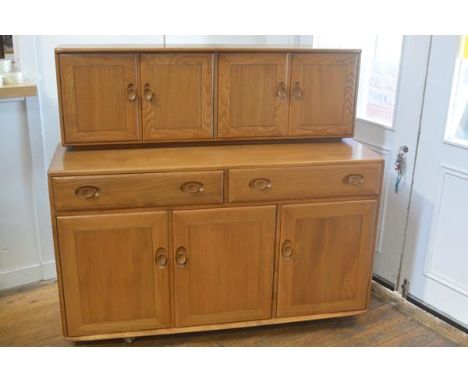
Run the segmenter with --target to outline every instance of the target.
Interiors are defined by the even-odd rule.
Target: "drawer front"
[[[364,195],[378,195],[380,191],[381,165],[377,164],[335,165],[286,168],[240,169],[229,171],[229,202],[303,199],[321,197]]]
[[[53,178],[53,185],[55,205],[56,210],[71,210],[129,208],[175,205],[192,205],[218,203],[223,203],[223,171],[202,171],[200,172],[153,173],[144,174],[60,177]]]

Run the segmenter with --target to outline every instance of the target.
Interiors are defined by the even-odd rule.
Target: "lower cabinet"
[[[176,326],[187,326],[272,318],[272,298],[275,234],[276,206],[271,206],[257,207],[225,208],[174,212],[175,286],[175,308]]]
[[[349,202],[340,202],[288,205],[282,207],[277,313],[278,317],[300,316],[324,313],[342,312],[366,309],[368,296],[373,250],[373,242],[377,201],[353,201]]]
[[[171,327],[170,282],[168,251],[168,212],[144,212],[139,213],[108,214],[89,216],[70,216],[57,218],[61,269],[68,335],[75,336]]]
[[[273,315],[273,296],[277,295],[277,317],[305,316],[324,313],[347,312],[366,309],[369,289],[375,216],[378,201],[335,202],[274,206],[235,207],[173,211],[171,225],[170,212],[108,213],[99,215],[65,216],[57,218],[59,249],[67,332],[70,337],[206,325],[270,319]],[[278,293],[273,293],[275,260],[276,235],[279,235],[278,260]],[[277,233],[276,224],[277,208],[281,208],[281,223]],[[172,230],[173,243],[169,243],[169,234]]]

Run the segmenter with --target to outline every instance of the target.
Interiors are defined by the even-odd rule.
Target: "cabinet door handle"
[[[294,251],[293,250],[292,244],[290,240],[285,240],[282,245],[281,253],[284,258],[288,259],[292,257]]]
[[[343,183],[351,185],[358,185],[363,183],[364,181],[364,176],[361,174],[347,174],[343,179]]]
[[[285,84],[282,80],[282,82],[279,82],[277,90],[277,94],[280,99],[282,99],[286,98],[287,93]]]
[[[127,88],[127,97],[128,101],[133,102],[135,101],[137,97],[137,93],[135,88],[133,84],[131,83],[130,83]]]
[[[87,199],[88,200],[97,198],[100,194],[100,189],[94,186],[90,186],[86,185],[88,186],[84,186],[78,187],[75,191],[75,195],[83,199]]]
[[[253,189],[263,190],[272,188],[272,181],[268,178],[255,178],[257,179],[252,179],[249,183],[249,187]]]
[[[194,181],[184,182],[180,187],[181,191],[193,194],[198,193],[200,193],[204,191],[204,184],[200,182]]]
[[[144,86],[143,94],[145,99],[148,101],[151,101],[153,98],[153,92],[149,83],[146,83]]]
[[[187,264],[188,260],[186,250],[184,247],[178,247],[176,251],[176,263],[180,266],[184,266]]]
[[[156,263],[162,268],[164,268],[167,264],[167,260],[166,252],[164,248],[160,247],[161,248],[158,248],[155,255]]]
[[[297,81],[296,81],[292,89],[292,95],[294,99],[298,100],[302,98],[302,90],[299,82]]]

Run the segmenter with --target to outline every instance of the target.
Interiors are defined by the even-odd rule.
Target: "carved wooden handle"
[[[266,178],[255,178],[257,179],[253,179],[249,182],[249,186],[250,188],[262,190],[269,189],[272,187],[272,182],[270,179]]]
[[[164,248],[160,247],[161,248],[158,248],[155,255],[156,261],[157,264],[162,268],[166,266],[167,264],[168,258],[167,260],[166,252]]]
[[[363,183],[364,181],[364,176],[361,174],[348,174],[350,175],[346,175],[343,179],[343,183],[353,185],[358,185]]]
[[[280,82],[278,85],[277,94],[280,99],[282,99],[286,98],[287,93],[285,84],[284,82]]]
[[[135,88],[133,84],[131,83],[130,83],[127,88],[127,97],[128,101],[133,102],[135,101],[137,97],[137,93]]]
[[[292,257],[293,253],[293,251],[292,244],[290,240],[285,240],[282,245],[282,249],[281,252],[283,256],[283,257],[288,258],[288,259]]]
[[[98,187],[92,186],[81,186],[75,190],[75,194],[79,197],[85,199],[94,199],[98,197],[100,193],[100,189]]]
[[[176,263],[181,266],[185,266],[186,265],[188,260],[186,250],[184,247],[178,247],[176,251]]]
[[[153,98],[153,93],[151,87],[149,83],[147,83],[144,85],[143,94],[144,98],[148,101],[151,101]]]
[[[302,98],[302,90],[299,82],[297,80],[294,84],[292,91],[292,95],[294,99],[298,100]]]
[[[180,188],[182,190],[181,191],[193,194],[202,192],[204,191],[204,187],[203,183],[195,181],[190,181],[182,184]]]

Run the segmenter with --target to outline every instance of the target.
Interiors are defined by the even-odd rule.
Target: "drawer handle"
[[[178,247],[176,251],[176,263],[181,266],[185,266],[187,264],[188,260],[186,250],[184,247]]]
[[[182,190],[181,191],[193,194],[202,192],[204,191],[204,187],[203,183],[195,181],[190,181],[182,184],[180,188]]]
[[[291,241],[289,240],[285,240],[282,245],[282,250],[281,250],[283,257],[285,257],[287,259],[291,258],[293,254],[293,250]]]
[[[82,186],[78,188],[77,188],[75,192],[76,195],[81,198],[86,199],[93,199],[97,198],[100,194],[100,190],[98,187],[92,186]]]
[[[253,189],[257,189],[261,190],[270,189],[272,188],[272,183],[270,179],[266,178],[258,178],[251,180],[249,183],[249,187]]]
[[[363,183],[364,181],[364,176],[361,174],[348,174],[350,175],[346,175],[343,179],[343,183],[353,185],[358,185]]]
[[[162,268],[166,266],[167,264],[167,258],[166,253],[164,248],[160,247],[161,248],[158,248],[155,255],[156,259],[156,263]]]

